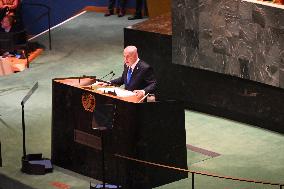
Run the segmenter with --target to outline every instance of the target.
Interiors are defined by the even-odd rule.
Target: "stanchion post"
[[[194,189],[194,173],[192,171],[192,189]]]
[[[100,132],[101,140],[101,144],[102,164],[101,168],[102,174],[102,186],[101,184],[97,184],[95,188],[104,188],[102,189],[114,188],[114,185],[111,185],[106,183],[105,166],[105,135],[107,131],[107,128],[105,127],[99,127],[95,128],[92,128],[98,130]],[[90,189],[94,189],[93,188],[90,182]],[[116,188],[119,188],[119,186],[116,186]]]
[[[27,62],[27,68],[31,67],[29,65],[29,58],[28,49],[28,45],[27,43],[24,51],[24,54],[26,58]]]
[[[100,129],[101,134],[101,138],[102,152],[101,151],[102,155],[102,177],[103,185],[103,189],[105,189],[105,153],[104,144],[105,146],[104,141],[104,133],[105,135],[104,131],[107,129],[105,128],[101,128],[103,129]]]
[[[119,171],[120,173],[119,165],[119,161],[118,163],[119,159],[119,158],[114,155],[112,156],[115,157],[115,162],[116,166],[115,164],[116,168],[116,184],[117,188],[120,188],[119,185],[121,183],[119,177]]]
[[[0,167],[2,167],[2,159],[1,146],[1,140],[0,142]]]
[[[52,48],[51,43],[51,33],[50,26],[51,28],[50,17],[50,8],[48,8],[48,28],[49,42],[49,50],[53,49]]]

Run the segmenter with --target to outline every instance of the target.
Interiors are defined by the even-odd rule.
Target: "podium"
[[[95,78],[76,78],[61,78],[53,79],[52,84],[52,160],[53,164],[102,181],[102,177],[101,166],[102,141],[99,131],[92,128],[93,117],[95,109],[105,104],[111,104],[115,107],[111,127],[104,133],[105,171],[105,178],[108,183],[118,184],[125,188],[138,188],[144,185],[144,188],[150,188],[159,186],[179,180],[188,177],[187,173],[178,172],[173,170],[157,168],[125,161],[117,158],[114,154],[118,154],[124,156],[141,160],[180,168],[187,169],[187,162],[184,109],[182,102],[170,101],[166,101],[146,103],[138,103],[139,99],[135,97],[121,97],[103,93],[96,88],[89,86],[96,81]],[[148,183],[140,183],[144,181]]]

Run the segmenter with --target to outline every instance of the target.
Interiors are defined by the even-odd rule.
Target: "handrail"
[[[132,161],[145,164],[159,167],[164,168],[190,173],[192,173],[192,189],[194,189],[194,174],[202,175],[212,177],[223,179],[232,180],[236,181],[252,183],[259,184],[275,186],[279,186],[280,188],[281,189],[284,185],[283,183],[274,183],[270,182],[253,180],[249,179],[232,177],[228,176],[224,176],[215,174],[198,171],[192,171],[188,169],[184,169],[166,165],[150,162],[133,158],[125,156],[118,154],[114,154],[116,157]]]
[[[33,25],[39,21],[45,16],[49,13],[46,12],[42,14],[35,19],[36,20],[32,22],[34,23],[27,25],[29,26],[25,26],[25,28],[28,28]]]
[[[49,41],[49,50],[53,49],[52,48],[51,43],[51,32],[50,27],[51,29],[50,16],[50,12],[51,8],[48,6],[43,4],[37,3],[21,3],[21,5],[33,6],[42,7],[47,9],[47,12],[45,12],[35,19],[35,21],[31,24],[35,24],[36,23],[46,15],[47,15],[48,19],[48,25]],[[25,28],[27,28],[26,26]]]

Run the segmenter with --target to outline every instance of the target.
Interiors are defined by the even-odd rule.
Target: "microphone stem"
[[[112,79],[115,75],[113,72],[112,78],[111,76],[110,80],[112,80]]]
[[[99,79],[100,80],[101,80],[111,74],[113,74],[113,71],[111,71],[111,72]]]
[[[143,98],[138,101],[138,103],[139,103],[143,102],[145,98],[150,94],[148,92]]]

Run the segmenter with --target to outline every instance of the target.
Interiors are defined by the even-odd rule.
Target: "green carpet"
[[[39,84],[39,88],[26,104],[27,152],[32,153],[42,152],[46,157],[50,157],[51,149],[51,78],[87,75],[96,75],[100,77],[112,70],[119,76],[123,68],[123,28],[136,22],[128,21],[126,17],[120,19],[115,16],[105,18],[102,14],[88,12],[52,31],[53,51],[45,50],[42,55],[31,63],[31,68],[19,73],[6,76],[0,78],[0,138],[2,145],[3,167],[0,168],[0,187],[7,189],[16,188],[16,186],[3,185],[4,178],[9,177],[33,188],[44,189],[50,189],[55,188],[51,182],[58,182],[63,183],[75,189],[84,189],[89,187],[89,178],[56,167],[54,173],[41,176],[33,176],[22,174],[20,170],[20,159],[22,155],[21,112],[20,101],[37,80]],[[190,170],[203,171],[223,175],[275,182],[284,182],[284,136],[276,133],[253,126],[195,112],[186,111],[186,122],[187,144],[222,154],[214,158],[188,150],[188,164]],[[239,188],[243,189],[260,188],[280,188],[274,187],[223,180],[197,175],[195,179],[195,188],[206,189],[231,189]],[[191,188],[191,175],[189,178],[157,188]],[[46,46],[48,41],[47,35],[43,35],[35,40]]]

